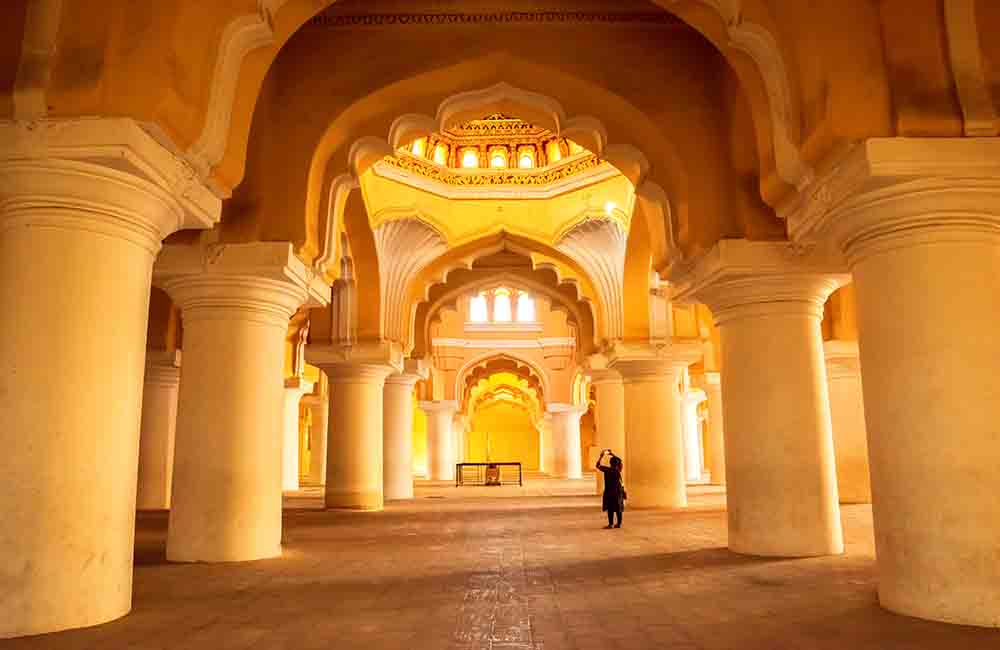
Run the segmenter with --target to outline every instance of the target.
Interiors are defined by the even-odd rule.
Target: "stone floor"
[[[349,513],[321,511],[318,492],[308,489],[286,500],[284,557],[242,564],[178,565],[164,563],[166,513],[140,513],[137,532],[134,610],[127,618],[94,628],[0,643],[2,649],[320,649],[413,650],[708,649],[1000,649],[1000,631],[949,626],[893,615],[876,606],[870,507],[844,507],[847,554],[833,558],[778,560],[739,556],[726,551],[723,497],[712,488],[692,488],[692,508],[683,512],[627,510],[623,530],[606,530],[596,497],[580,495],[590,483],[546,482],[519,488],[460,488],[422,483],[413,502],[391,503],[383,513]]]

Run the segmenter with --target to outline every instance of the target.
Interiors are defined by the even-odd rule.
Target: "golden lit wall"
[[[419,407],[417,403],[417,398],[415,393],[414,397],[413,424],[413,472],[417,475],[426,476],[427,466],[427,426],[426,415]]]
[[[539,436],[528,415],[524,409],[504,403],[495,403],[476,411],[467,440],[467,458],[469,462],[485,462],[489,461],[508,462],[521,462],[523,470],[537,470],[539,466]],[[488,459],[486,450],[487,432],[489,436],[490,453]]]

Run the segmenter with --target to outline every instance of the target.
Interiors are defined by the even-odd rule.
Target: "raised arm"
[[[601,461],[604,459],[605,455],[609,453],[609,450],[605,449],[602,452],[596,463],[596,469],[602,472],[606,472],[611,468],[602,466]]]

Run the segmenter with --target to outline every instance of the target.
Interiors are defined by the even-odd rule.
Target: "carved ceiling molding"
[[[976,0],[944,0],[944,11],[950,60],[964,119],[964,134],[971,137],[992,137],[998,135],[998,118],[986,77],[976,13]]]
[[[390,341],[404,342],[406,327],[404,306],[407,298],[409,281],[434,259],[447,250],[447,244],[443,236],[424,222],[417,219],[409,218],[387,221],[378,226],[373,232],[378,257],[382,304],[381,311],[383,335]]]
[[[607,337],[611,340],[622,338],[624,326],[624,304],[623,300],[625,256],[627,241],[627,233],[618,220],[610,218],[584,220],[573,227],[557,241],[556,248],[579,262],[593,279],[600,294],[602,306],[606,313],[608,326]]]
[[[456,12],[349,14],[326,13],[316,16],[308,22],[309,27],[337,29],[364,27],[399,27],[528,24],[548,25],[557,24],[626,24],[635,23],[676,27],[684,25],[676,16],[665,12],[596,12],[574,11],[507,11],[503,12],[466,13]]]
[[[445,167],[405,154],[385,156],[376,166],[376,174],[380,165],[386,165],[414,174],[422,176],[438,184],[455,187],[510,186],[545,186],[560,182],[576,175],[598,169],[603,163],[596,155],[591,154],[544,168],[528,169],[509,168],[501,169],[479,169],[473,172]]]

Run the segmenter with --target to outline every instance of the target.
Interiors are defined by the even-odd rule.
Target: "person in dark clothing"
[[[608,520],[607,529],[613,528],[621,528],[624,505],[626,494],[622,479],[623,461],[613,454],[610,449],[604,449],[595,467],[604,474],[604,489],[602,501],[602,509],[607,512]],[[606,455],[610,457],[609,467],[601,464]],[[617,515],[617,525],[613,522]]]

